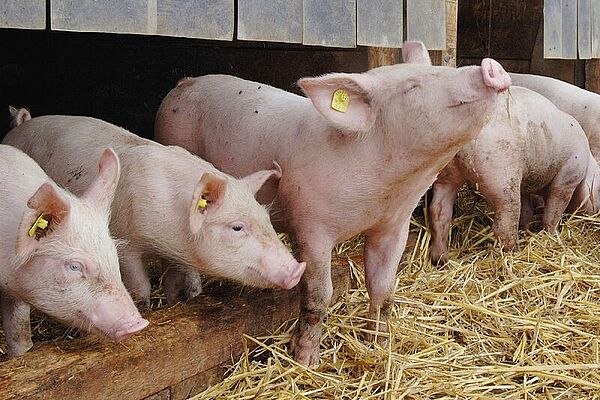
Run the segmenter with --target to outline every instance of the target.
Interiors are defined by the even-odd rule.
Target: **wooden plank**
[[[543,30],[544,43],[543,52],[544,58],[562,58],[562,0],[545,0],[544,5],[544,23]]]
[[[600,59],[594,59],[585,61],[585,89],[595,92],[600,94]]]
[[[553,77],[570,83],[575,85],[575,68],[576,62],[575,60],[553,59],[548,59],[544,58],[544,41],[543,36],[544,24],[540,22],[536,42],[531,56],[529,73],[534,74]]]
[[[562,0],[562,51],[561,58],[568,59],[577,59],[577,0]]]
[[[403,4],[402,0],[357,0],[357,12],[356,16],[357,22],[357,45],[380,47],[401,47],[403,42]]]
[[[400,50],[396,48],[391,48],[369,47],[368,50],[368,68],[371,69],[382,66],[387,65],[392,65],[400,62]]]
[[[592,58],[600,58],[600,1],[593,1],[591,7],[591,22],[592,50]]]
[[[234,24],[234,0],[155,0],[157,3],[157,33],[160,35],[218,40],[233,40]]]
[[[303,4],[302,0],[238,0],[238,31],[237,38],[241,40],[270,41],[293,43],[302,43],[302,34]]]
[[[578,0],[578,20],[577,24],[578,36],[578,53],[580,59],[590,59],[592,54],[592,30],[591,13],[592,11],[591,6],[592,0]]]
[[[240,355],[243,350],[242,335],[260,336],[273,331],[285,321],[297,316],[299,304],[297,290],[279,291],[232,288],[223,286],[214,288],[209,295],[202,295],[193,302],[155,311],[149,317],[151,323],[149,327],[121,344],[100,342],[88,337],[63,342],[35,344],[33,349],[21,357],[0,363],[0,391],[3,400],[58,399],[140,399],[154,395],[163,400],[167,388],[172,398],[177,399],[195,391],[194,386],[203,379],[197,375],[215,376],[215,368]],[[336,257],[333,264],[334,300],[350,288],[349,269],[345,260]]]
[[[351,48],[356,46],[356,0],[304,0],[303,5],[303,44],[308,45],[318,45],[322,46]]]
[[[456,67],[457,55],[457,41],[458,33],[457,35],[458,23],[458,0],[446,0],[446,49],[439,51],[430,51],[430,56],[433,65],[449,66]]]
[[[446,49],[446,4],[445,0],[407,0],[407,40],[422,40],[429,50],[442,50]]]
[[[125,33],[149,33],[148,25],[149,19],[149,0],[144,0],[51,0],[51,27],[56,30],[98,32]]]
[[[0,28],[11,28],[34,29],[45,29],[46,23],[46,0],[3,0],[0,4]]]

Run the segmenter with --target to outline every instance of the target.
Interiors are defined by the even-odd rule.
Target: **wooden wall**
[[[543,58],[543,0],[460,0],[459,5],[458,28],[458,65],[467,65],[477,63],[484,57],[492,57],[501,62],[508,71],[530,73],[552,76],[576,84],[583,85],[583,63],[571,60],[551,60]]]

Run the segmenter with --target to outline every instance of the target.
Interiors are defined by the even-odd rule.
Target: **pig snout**
[[[102,332],[111,339],[115,341],[122,341],[133,334],[142,330],[150,323],[140,315],[129,295],[126,293],[118,298],[107,298],[98,300],[90,316],[91,325]]]
[[[510,76],[498,62],[490,58],[484,58],[481,63],[481,67],[483,79],[485,85],[496,90],[499,92],[506,90],[512,85],[512,81]]]
[[[284,289],[291,289],[298,284],[307,264],[304,262],[299,263],[295,262],[293,265],[283,269],[287,272],[286,276],[283,276],[278,285],[279,286]]]

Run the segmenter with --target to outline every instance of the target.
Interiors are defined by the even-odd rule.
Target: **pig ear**
[[[375,119],[375,114],[372,104],[372,96],[368,89],[370,85],[367,78],[362,74],[353,74],[335,73],[320,77],[299,79],[298,85],[310,99],[317,110],[336,128],[346,133],[355,134],[363,134],[368,132],[373,126]]]
[[[117,187],[120,175],[120,164],[119,159],[115,152],[110,148],[107,148],[101,155],[99,163],[99,174],[84,193],[83,196],[99,205],[103,208],[109,209],[113,199],[115,191]]]
[[[200,230],[207,214],[218,208],[222,204],[227,186],[227,180],[212,173],[206,172],[201,177],[195,189],[192,199],[190,211],[190,228],[193,235],[197,234]]]
[[[416,64],[427,65],[432,65],[432,63],[428,52],[423,42],[419,41],[408,41],[403,44],[402,50],[402,54],[404,63]]]
[[[499,91],[502,91],[507,89],[511,86],[512,82],[510,75],[505,71],[501,64],[493,59],[489,58],[484,58],[481,63],[481,67],[483,79],[485,84],[489,87],[493,88]]]
[[[282,175],[282,170],[278,163],[274,161],[274,169],[258,171],[243,178],[241,181],[247,186],[251,193],[256,194],[268,179],[272,177],[276,179],[280,179]]]
[[[14,107],[9,105],[9,110],[11,117],[10,127],[13,128],[18,126],[32,118],[30,112],[25,108],[20,108],[18,109]]]
[[[34,250],[38,245],[40,240],[52,232],[58,232],[67,220],[70,209],[70,203],[66,196],[52,183],[46,182],[39,188],[28,201],[27,205],[30,209],[25,212],[20,223],[16,245],[17,254],[23,255]]]

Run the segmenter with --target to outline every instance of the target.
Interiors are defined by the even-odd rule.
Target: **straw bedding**
[[[397,275],[394,312],[392,317],[390,339],[384,347],[365,341],[368,296],[365,289],[359,240],[348,242],[337,248],[347,258],[356,287],[329,310],[321,346],[321,366],[315,370],[308,370],[296,364],[287,352],[293,322],[289,322],[268,337],[245,338],[246,343],[257,347],[234,360],[225,381],[208,389],[192,399],[433,399],[600,399],[600,360],[599,349],[600,319],[600,248],[599,217],[565,216],[558,235],[528,232],[521,233],[520,252],[504,255],[494,241],[489,213],[483,199],[462,191],[457,207],[458,211],[451,230],[451,262],[445,267],[434,267],[427,260],[428,237],[422,217],[414,220],[411,233],[416,245],[408,249]],[[538,221],[529,226],[534,231],[542,224]]]

